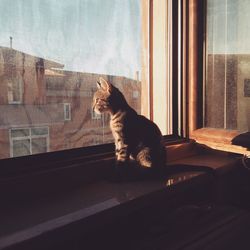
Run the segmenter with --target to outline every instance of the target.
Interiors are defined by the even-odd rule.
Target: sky
[[[33,55],[58,62],[65,65],[64,69],[69,70],[83,72],[98,73],[123,76],[134,78],[136,71],[140,71],[141,35],[141,23],[140,0],[0,0],[0,46],[10,47],[9,37],[13,36],[13,49],[19,50]]]
[[[207,0],[208,7],[207,5],[208,16],[207,14],[208,53],[221,54],[250,54],[250,0]]]

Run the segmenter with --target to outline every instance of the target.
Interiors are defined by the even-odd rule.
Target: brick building
[[[92,112],[92,99],[93,93],[96,89],[96,81],[101,76],[106,78],[120,89],[124,93],[129,104],[140,113],[141,94],[139,81],[117,76],[108,76],[96,74],[67,71],[63,69],[62,64],[27,54],[10,48],[0,47],[0,158],[5,158],[74,148],[110,142],[113,140],[109,127],[109,119],[108,115],[99,116]]]

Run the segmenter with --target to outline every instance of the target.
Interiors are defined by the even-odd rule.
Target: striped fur
[[[146,168],[161,167],[165,164],[166,156],[165,149],[162,143],[162,135],[157,125],[143,116],[136,113],[135,110],[130,107],[126,101],[122,93],[115,87],[100,77],[98,84],[98,89],[94,95],[93,100],[93,110],[97,113],[109,112],[111,117],[110,120],[110,127],[115,141],[116,153],[116,158],[118,163],[125,163],[132,159],[136,161],[140,166]]]

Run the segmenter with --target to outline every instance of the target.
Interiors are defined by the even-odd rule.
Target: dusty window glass
[[[99,116],[92,113],[92,95],[96,87],[96,81],[102,76],[118,87],[125,95],[128,101],[137,112],[141,113],[141,85],[142,31],[142,5],[143,1],[139,0],[65,0],[61,1],[55,0],[10,0],[0,0],[0,139],[0,158],[5,158],[81,147],[112,142],[113,138],[109,126],[109,118],[105,115]]]
[[[246,0],[207,0],[207,4],[206,59],[205,103],[205,117],[204,122],[206,127],[229,129],[244,131],[250,131],[250,31],[249,33],[250,25],[249,19],[250,7],[250,1]]]

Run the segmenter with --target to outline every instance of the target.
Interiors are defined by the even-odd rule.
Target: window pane
[[[19,137],[25,137],[29,136],[29,129],[12,129],[11,132],[11,136],[12,138]]]
[[[13,140],[13,157],[15,157],[29,155],[31,151],[30,150],[30,141],[29,139],[25,139],[23,140]]]
[[[32,127],[31,132],[32,137],[34,134],[34,136],[39,135],[48,135],[48,128],[33,128]]]
[[[230,129],[236,129],[240,131],[249,131],[250,127],[250,72],[249,68],[250,64],[250,46],[249,23],[250,1],[242,0],[234,1],[236,0],[207,0],[207,40],[206,71],[205,96],[205,126],[208,127]]]
[[[45,138],[36,138],[34,139],[33,137],[32,142],[32,154],[43,153],[47,152],[47,139]]]
[[[147,97],[141,95],[142,77],[142,69],[147,57],[143,57],[142,53],[149,53],[142,47],[148,34],[142,33],[142,11],[147,12],[141,5],[148,1],[134,0],[107,0],[66,0],[62,1],[54,0],[30,0],[24,1],[12,0],[10,5],[9,0],[0,0],[0,136],[6,140],[0,146],[1,158],[9,157],[9,152],[13,151],[15,156],[29,154],[28,140],[11,142],[8,131],[13,127],[27,128],[27,130],[11,130],[11,138],[21,137],[30,134],[32,142],[32,153],[46,152],[48,146],[50,151],[61,150],[111,142],[113,138],[109,126],[109,118],[107,114],[100,116],[92,113],[92,101],[93,93],[96,89],[96,82],[101,75],[119,88],[124,94],[129,104],[140,114],[142,109],[141,104]],[[47,134],[47,138],[36,138]]]

